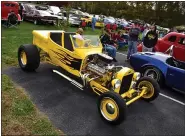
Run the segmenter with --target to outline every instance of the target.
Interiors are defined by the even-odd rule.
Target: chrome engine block
[[[102,76],[103,75],[107,72],[106,71],[104,68],[99,67],[99,66],[92,63],[90,63],[87,67],[87,69],[97,74],[98,75]]]

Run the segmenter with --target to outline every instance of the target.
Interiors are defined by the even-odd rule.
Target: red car
[[[20,23],[21,19],[20,15],[19,14],[19,4],[17,2],[7,1],[2,1],[1,4],[1,20],[6,23],[8,24],[6,25],[15,25]]]
[[[160,52],[167,53],[168,50],[171,49],[171,55],[178,60],[183,61],[185,61],[185,34],[182,33],[172,32],[170,33],[169,33],[163,37],[159,39],[158,40],[158,41],[155,47],[154,46],[154,51],[156,52]],[[138,51],[141,52],[142,50],[142,44],[139,44],[138,47]]]

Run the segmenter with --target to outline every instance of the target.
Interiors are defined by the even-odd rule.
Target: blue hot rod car
[[[130,59],[130,63],[133,68],[137,71],[141,72],[143,76],[147,76],[151,77],[156,80],[157,80],[160,85],[165,84],[170,87],[185,93],[185,62],[178,61],[176,60],[172,57],[166,54],[161,53],[157,52],[153,53],[154,52],[144,52],[140,53],[137,53],[132,55]]]

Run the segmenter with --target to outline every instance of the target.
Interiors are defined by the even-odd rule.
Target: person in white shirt
[[[142,40],[143,42],[144,38],[148,32],[149,30],[149,26],[147,25],[146,24],[145,29],[142,34]]]
[[[76,33],[77,34],[72,37],[77,38],[81,40],[84,40],[83,35],[83,29],[82,28],[78,28],[76,32]]]

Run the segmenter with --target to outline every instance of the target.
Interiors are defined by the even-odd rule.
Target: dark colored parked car
[[[24,19],[24,20],[32,22],[36,25],[41,24],[55,24],[57,19],[59,18],[57,17],[52,15],[46,11],[40,10],[34,10],[30,11],[31,12],[25,14]]]
[[[25,14],[31,12],[33,10],[41,10],[49,12],[52,16],[53,15],[55,14],[50,10],[49,10],[48,6],[40,6],[32,4],[26,3],[22,3],[23,9],[23,19],[25,15]]]

